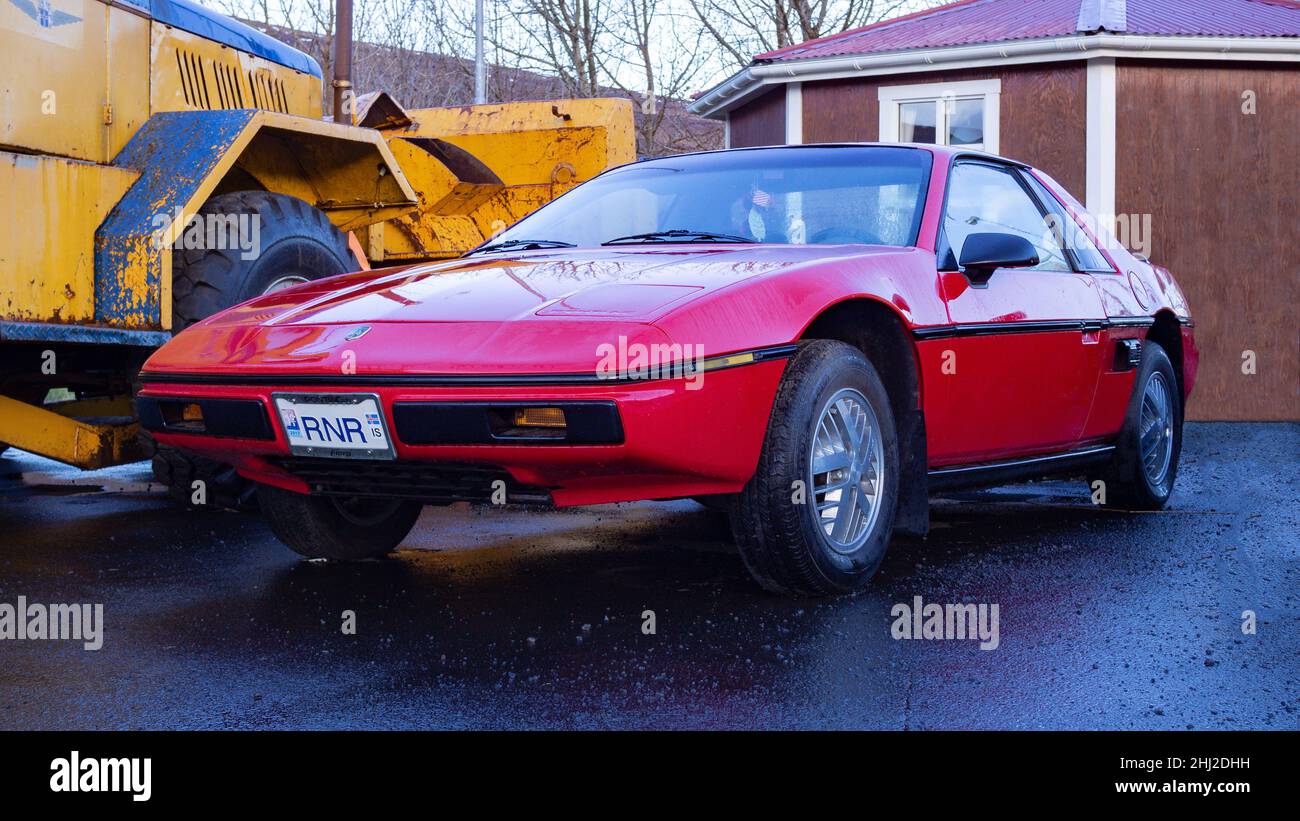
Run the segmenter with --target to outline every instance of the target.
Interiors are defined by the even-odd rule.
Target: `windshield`
[[[621,167],[590,180],[527,217],[480,248],[477,253],[535,247],[589,247],[664,242],[752,242],[776,244],[867,244],[905,246],[915,245],[931,166],[931,153],[920,149],[867,146],[829,146],[825,147],[757,149],[670,157]]]

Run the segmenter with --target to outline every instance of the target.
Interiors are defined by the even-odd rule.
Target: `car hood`
[[[712,246],[700,249],[679,246],[669,249],[615,249],[542,251],[501,256],[490,255],[408,268],[353,273],[318,281],[250,300],[189,328],[157,352],[145,367],[150,372],[234,372],[253,366],[301,373],[334,372],[352,355],[357,373],[461,373],[588,372],[599,358],[598,347],[611,342],[672,343],[654,323],[656,319],[706,295],[791,269],[833,261],[837,257],[901,253],[900,249],[826,246]]]

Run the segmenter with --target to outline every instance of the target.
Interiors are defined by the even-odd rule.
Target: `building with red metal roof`
[[[1300,4],[1291,0],[962,0],[757,55],[749,65],[697,96],[690,110],[726,122],[728,146],[815,142],[888,141],[936,143],[1008,156],[1044,169],[1079,197],[1130,246],[1175,271],[1197,313],[1202,351],[1201,378],[1188,418],[1297,420],[1300,414],[1300,353],[1295,343],[1300,247],[1296,216],[1300,169]]]

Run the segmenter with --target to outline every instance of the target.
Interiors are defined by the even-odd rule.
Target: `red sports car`
[[[693,497],[729,511],[742,558],[757,581],[770,590],[811,595],[860,589],[877,570],[893,532],[925,533],[931,491],[1058,473],[1087,475],[1097,502],[1151,510],[1167,503],[1178,466],[1184,403],[1193,386],[1198,361],[1186,302],[1168,271],[1135,257],[1096,231],[1081,205],[1045,174],[1013,160],[941,147],[862,144],[732,150],[648,160],[612,170],[569,192],[457,261],[335,276],[253,299],[186,329],[147,361],[138,400],[141,421],[162,443],[227,462],[257,484],[260,506],[280,540],[305,556],[350,559],[389,553],[407,536],[423,506],[461,500],[572,505]]]

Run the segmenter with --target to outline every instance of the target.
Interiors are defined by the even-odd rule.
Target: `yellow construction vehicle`
[[[405,111],[385,94],[368,95],[352,104],[346,73],[334,75],[334,93],[348,103],[334,122],[322,119],[323,76],[314,59],[248,26],[186,0],[12,0],[0,5],[0,422],[0,442],[89,469],[141,457],[129,400],[134,373],[150,350],[187,325],[236,302],[303,281],[354,269],[457,256],[570,187],[609,167],[635,159],[631,106],[627,100],[583,100]]]

